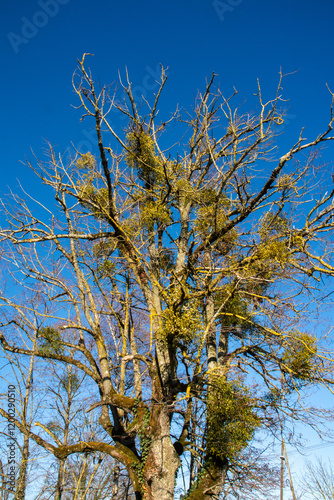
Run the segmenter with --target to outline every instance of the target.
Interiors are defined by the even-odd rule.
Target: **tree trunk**
[[[63,460],[59,460],[59,465],[57,481],[56,488],[55,496],[55,500],[62,500],[63,492],[64,469],[64,465],[65,461]]]
[[[6,495],[6,478],[3,467],[1,459],[0,460],[0,500],[6,500],[8,497],[8,495]]]
[[[25,500],[26,481],[27,477],[27,472],[29,453],[29,437],[26,435],[24,435],[24,439],[22,453],[21,463],[17,482],[17,486],[15,496],[15,500]]]
[[[80,500],[84,498],[86,490],[87,484],[88,470],[87,455],[85,455],[84,458],[81,471],[80,470],[78,489],[78,497]]]
[[[205,467],[203,467],[198,480],[193,488],[188,495],[185,500],[218,500],[220,494],[225,481],[228,468],[228,460],[216,460],[211,462]]]
[[[151,419],[150,428],[148,433],[152,436],[146,461],[143,468],[143,500],[174,500],[174,492],[176,472],[180,465],[180,459],[172,443],[170,436],[170,420],[165,407],[161,406],[155,410]]]
[[[119,484],[120,468],[119,464],[116,464],[114,468],[113,474],[112,485],[112,498],[115,499],[116,499],[117,496],[119,491]]]

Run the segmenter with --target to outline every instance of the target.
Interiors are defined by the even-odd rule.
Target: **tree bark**
[[[151,419],[151,435],[153,435],[147,459],[143,469],[144,489],[143,500],[174,500],[174,492],[176,472],[180,465],[180,459],[172,443],[170,436],[170,420],[165,407],[161,406],[158,411],[154,411],[154,415]],[[155,423],[152,425],[153,417]]]

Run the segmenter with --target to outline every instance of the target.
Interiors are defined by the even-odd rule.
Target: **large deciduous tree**
[[[184,462],[189,464],[189,483],[183,497],[192,500],[218,498],[230,470],[240,471],[256,432],[280,430],[281,411],[286,419],[307,418],[301,397],[303,388],[315,383],[330,384],[330,353],[302,319],[314,309],[314,299],[321,295],[322,277],[333,275],[331,237],[334,229],[332,176],[318,168],[316,148],[333,138],[333,107],[326,130],[310,141],[300,136],[284,153],[279,148],[280,127],[284,126],[284,112],[281,108],[281,77],[273,99],[264,102],[259,84],[257,111],[243,114],[232,106],[234,96],[224,97],[212,77],[190,113],[177,111],[163,122],[158,121],[158,103],[167,79],[162,68],[160,87],[151,104],[137,106],[127,77],[122,100],[108,87],[97,88],[83,57],[72,82],[85,118],[95,123],[98,150],[76,155],[70,161],[50,147],[49,159],[31,165],[41,182],[54,192],[55,205],[16,196],[2,204],[8,223],[1,229],[2,259],[8,275],[1,294],[1,344],[6,351],[69,365],[86,376],[95,401],[86,412],[98,412],[103,438],[62,443],[39,427],[34,432],[17,419],[16,426],[62,462],[73,454],[101,453],[109,455],[126,467],[137,500],[173,500],[178,471]],[[115,108],[127,118],[127,129],[117,132],[109,116]],[[25,291],[38,290],[39,299],[33,307],[25,301]]]

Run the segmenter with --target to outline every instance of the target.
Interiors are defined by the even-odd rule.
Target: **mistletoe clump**
[[[312,376],[316,368],[317,352],[317,341],[316,337],[306,333],[302,333],[295,330],[292,333],[290,337],[285,343],[285,350],[282,359],[286,370],[291,376],[304,381],[311,380]]]
[[[260,425],[260,418],[256,415],[254,402],[250,396],[247,388],[238,380],[228,380],[224,377],[217,374],[212,374],[209,379],[207,407],[207,421],[208,425],[207,436],[207,453],[212,456],[222,459],[233,459],[245,448],[252,438],[255,431]]]

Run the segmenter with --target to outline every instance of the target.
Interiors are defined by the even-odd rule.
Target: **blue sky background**
[[[70,106],[78,104],[70,81],[78,60],[85,51],[96,55],[89,62],[96,80],[106,84],[117,80],[118,71],[127,67],[134,87],[150,96],[154,90],[154,76],[160,63],[169,68],[169,78],[162,103],[164,116],[175,109],[177,103],[189,109],[198,89],[204,86],[206,78],[217,72],[221,88],[228,96],[236,86],[242,99],[254,106],[253,94],[256,90],[256,78],[260,79],[265,99],[273,97],[277,84],[280,67],[284,73],[297,72],[285,78],[283,96],[289,101],[283,145],[289,147],[295,142],[302,126],[306,126],[304,135],[310,139],[325,129],[329,120],[330,95],[326,89],[326,82],[334,91],[333,41],[334,0],[224,0],[217,2],[210,0],[164,0],[154,1],[122,0],[2,0],[0,20],[1,43],[0,48],[2,67],[0,84],[2,97],[1,108],[1,193],[7,193],[11,189],[16,190],[19,179],[23,186],[36,192],[39,188],[31,172],[19,162],[31,156],[31,148],[40,157],[47,139],[64,151],[71,143],[87,149],[92,123],[79,123],[80,113]],[[324,160],[331,162],[330,151],[328,147],[323,154]]]
[[[302,126],[306,126],[305,135],[310,138],[324,129],[328,122],[330,97],[325,86],[327,82],[334,90],[333,37],[334,2],[330,0],[311,1],[265,0],[223,0],[219,2],[200,0],[139,1],[87,0],[2,0],[0,21],[2,70],[1,74],[2,100],[1,140],[3,145],[1,166],[2,190],[17,185],[16,178],[22,181],[31,175],[19,162],[29,155],[31,147],[39,157],[44,146],[43,139],[47,139],[64,150],[72,141],[76,145],[87,140],[82,130],[89,131],[90,123],[79,124],[80,113],[70,106],[78,103],[70,81],[78,60],[85,51],[96,55],[90,61],[95,77],[103,83],[116,81],[119,68],[123,73],[126,65],[134,85],[152,94],[152,74],[156,73],[159,63],[169,68],[169,78],[163,102],[164,110],[173,111],[177,103],[189,108],[198,89],[204,86],[205,78],[216,72],[222,89],[229,96],[234,86],[240,91],[240,97],[251,102],[256,88],[256,79],[260,78],[265,97],[271,98],[276,88],[280,67],[284,73],[297,72],[284,80],[284,97],[289,99],[285,138],[287,146],[293,143]]]

